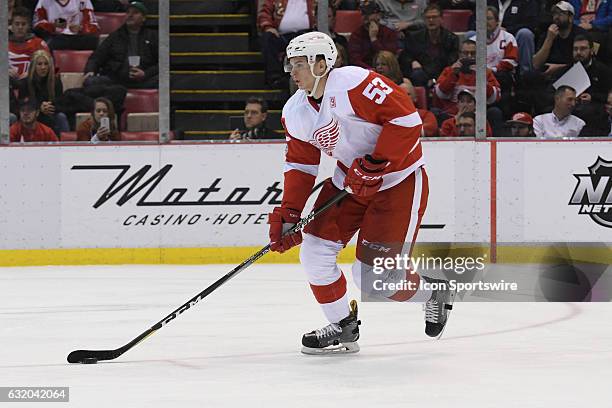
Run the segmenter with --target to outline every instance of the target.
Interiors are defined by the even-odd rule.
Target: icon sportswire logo
[[[577,180],[575,188],[569,203],[569,205],[579,206],[578,214],[582,214],[589,215],[593,221],[602,226],[612,228],[612,162],[599,157],[592,166],[588,167],[589,174],[574,174]]]

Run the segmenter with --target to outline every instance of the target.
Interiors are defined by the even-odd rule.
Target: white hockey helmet
[[[327,34],[320,32],[309,32],[298,36],[290,41],[286,49],[287,59],[303,56],[307,58],[308,63],[312,69],[316,61],[316,57],[320,55],[324,56],[327,66],[326,72],[323,75],[327,74],[335,64],[338,54],[337,49],[332,39]]]

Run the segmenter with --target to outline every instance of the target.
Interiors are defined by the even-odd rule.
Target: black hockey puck
[[[84,364],[96,364],[98,361],[98,359],[94,357],[88,357],[90,358],[85,358],[81,360],[81,363]]]

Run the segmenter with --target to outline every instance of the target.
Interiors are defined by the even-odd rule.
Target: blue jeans
[[[533,70],[533,64],[532,59],[535,52],[535,46],[534,33],[530,29],[526,28],[522,28],[517,32],[516,37],[518,47],[519,55],[519,64],[520,72],[527,72]]]

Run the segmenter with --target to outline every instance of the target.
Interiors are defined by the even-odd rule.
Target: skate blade
[[[301,352],[308,355],[333,355],[346,354],[357,353],[360,349],[360,348],[357,342],[345,342],[347,343],[342,343],[336,346],[329,346],[325,348],[312,348],[303,346]]]
[[[450,296],[449,302],[445,304],[446,314],[446,320],[444,325],[440,333],[436,338],[436,340],[440,340],[442,337],[448,324],[448,322],[453,306],[455,298],[457,293],[456,289],[454,290],[453,290]]]

